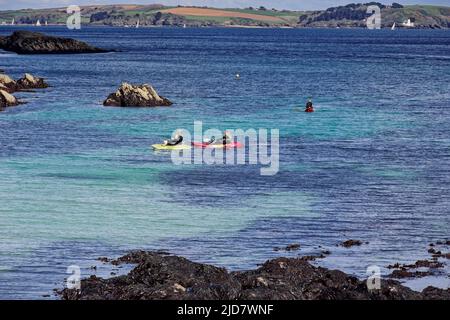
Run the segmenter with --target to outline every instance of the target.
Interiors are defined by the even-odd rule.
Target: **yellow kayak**
[[[187,145],[178,145],[172,146],[161,144],[155,144],[151,147],[155,150],[180,150],[191,149],[191,147]]]

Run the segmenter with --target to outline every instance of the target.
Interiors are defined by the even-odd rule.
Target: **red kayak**
[[[192,144],[194,147],[203,148],[242,148],[243,146],[243,144],[238,142],[235,142],[227,144],[210,144],[197,142],[193,142]]]

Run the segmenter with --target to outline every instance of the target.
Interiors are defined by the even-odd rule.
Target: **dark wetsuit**
[[[171,139],[167,141],[167,145],[170,146],[175,146],[179,144],[183,141],[183,137],[181,136],[180,135],[178,139]]]
[[[226,145],[231,143],[232,141],[230,137],[226,134],[225,134],[222,139],[223,140],[223,144]]]

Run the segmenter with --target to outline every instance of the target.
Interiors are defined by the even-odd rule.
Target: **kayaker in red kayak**
[[[209,138],[211,139],[205,139],[203,142],[203,144],[208,145],[213,145],[211,144],[219,145],[217,144],[230,145],[228,144],[232,143],[232,139],[229,135],[227,131],[226,130],[223,134],[222,139],[216,141],[216,138],[214,137]]]
[[[306,102],[306,107],[305,112],[314,112],[313,104],[312,102],[312,98],[309,98],[307,104]]]
[[[222,140],[223,145],[227,145],[231,143],[232,143],[232,139],[229,135],[227,131],[224,131],[223,135]]]

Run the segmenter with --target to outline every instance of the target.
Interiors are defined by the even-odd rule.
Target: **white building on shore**
[[[411,22],[411,19],[409,19],[403,22],[403,26],[409,28],[413,28],[414,26],[414,22]]]

